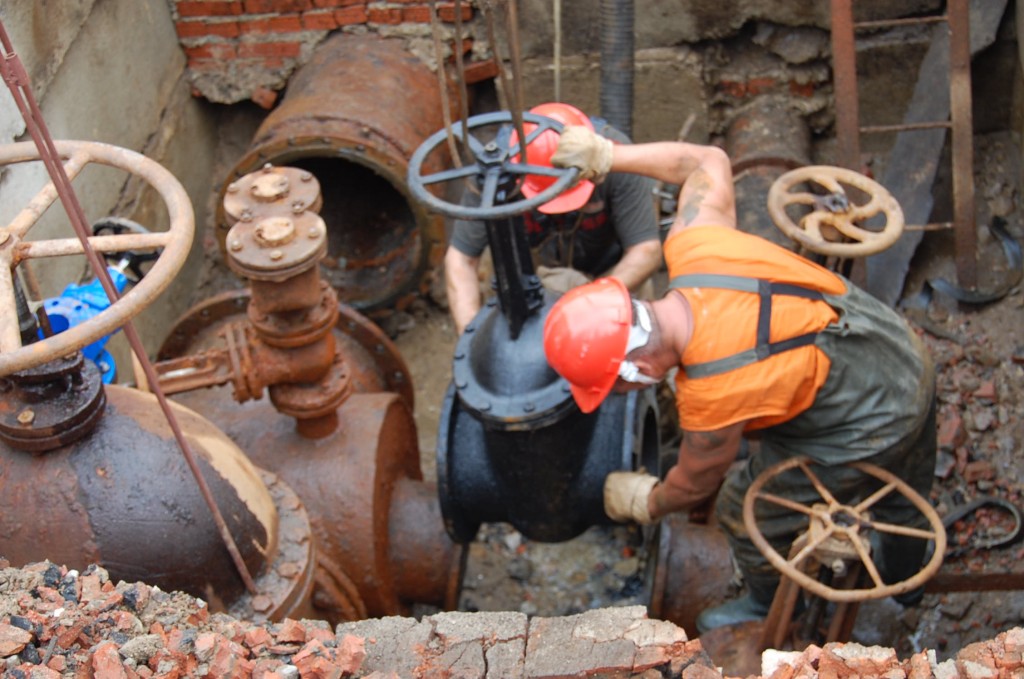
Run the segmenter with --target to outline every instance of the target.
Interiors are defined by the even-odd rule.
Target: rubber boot
[[[777,579],[753,579],[746,577],[747,593],[718,606],[706,609],[700,613],[696,621],[698,633],[702,634],[712,629],[719,627],[738,624],[751,621],[763,620],[768,614],[778,583]]]

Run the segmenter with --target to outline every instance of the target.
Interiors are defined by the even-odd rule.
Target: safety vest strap
[[[753,348],[719,359],[693,364],[684,364],[682,368],[689,379],[717,375],[749,365],[773,355],[814,343],[818,333],[813,332],[774,342],[770,342],[772,299],[774,295],[794,296],[816,301],[824,301],[824,295],[819,291],[792,284],[773,282],[763,279],[717,274],[689,274],[675,277],[669,281],[669,288],[695,288],[706,287],[758,294],[760,298],[756,343]]]

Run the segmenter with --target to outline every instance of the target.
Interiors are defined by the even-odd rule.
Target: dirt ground
[[[923,317],[914,316],[939,366],[940,421],[959,416],[964,423],[955,448],[941,451],[932,501],[942,515],[980,495],[995,495],[1021,506],[1024,471],[1020,461],[1024,429],[1024,297],[1019,284],[999,302],[969,307],[936,293]],[[600,606],[645,603],[640,578],[646,556],[635,528],[592,528],[578,538],[557,545],[531,542],[507,525],[485,525],[471,545],[460,610],[515,610],[538,615],[565,615]],[[869,645],[894,646],[903,658],[923,648],[934,649],[941,661],[972,641],[987,639],[1024,622],[1024,592],[999,592],[928,594],[919,606],[906,609],[890,600],[866,602],[861,608],[853,640]],[[416,389],[416,413],[424,471],[429,478],[434,472],[434,453],[441,402],[450,378],[450,359],[456,338],[441,295],[414,304],[409,317],[397,319],[396,343],[409,365]],[[994,216],[1005,218],[1009,232],[1020,242],[1024,233],[1019,206],[1019,150],[1011,136],[1002,134],[977,139],[976,203],[978,208],[980,289],[992,290],[1009,276],[1001,246],[984,225]],[[951,232],[934,232],[926,234],[907,280],[906,297],[914,297],[926,279],[955,279]],[[997,570],[1024,559],[1020,541],[970,554],[974,567]],[[992,531],[1007,530],[1007,517],[983,508],[977,518],[995,526]],[[953,531],[949,540],[961,539],[961,532]],[[973,530],[960,524],[963,534]]]

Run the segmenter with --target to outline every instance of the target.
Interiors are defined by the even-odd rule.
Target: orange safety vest
[[[829,374],[830,358],[814,344],[815,335],[839,319],[838,313],[821,295],[843,295],[847,289],[842,279],[826,269],[764,239],[728,227],[700,226],[684,229],[665,240],[664,253],[673,287],[687,299],[693,315],[693,332],[676,379],[677,407],[682,428],[693,431],[712,431],[747,420],[746,432],[788,421],[810,407]]]

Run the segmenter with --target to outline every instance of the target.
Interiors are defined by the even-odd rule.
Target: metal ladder
[[[977,283],[975,212],[973,166],[973,139],[969,10],[969,0],[948,0],[946,14],[913,18],[857,22],[853,20],[852,0],[831,0],[831,33],[836,111],[837,148],[838,163],[857,172],[863,171],[860,156],[860,135],[925,129],[944,128],[951,130],[953,197],[953,223],[907,227],[915,229],[953,228],[954,232],[956,272],[959,286],[974,289]],[[856,31],[907,25],[946,22],[949,32],[950,120],[907,123],[892,125],[863,126],[859,125],[855,47]]]

